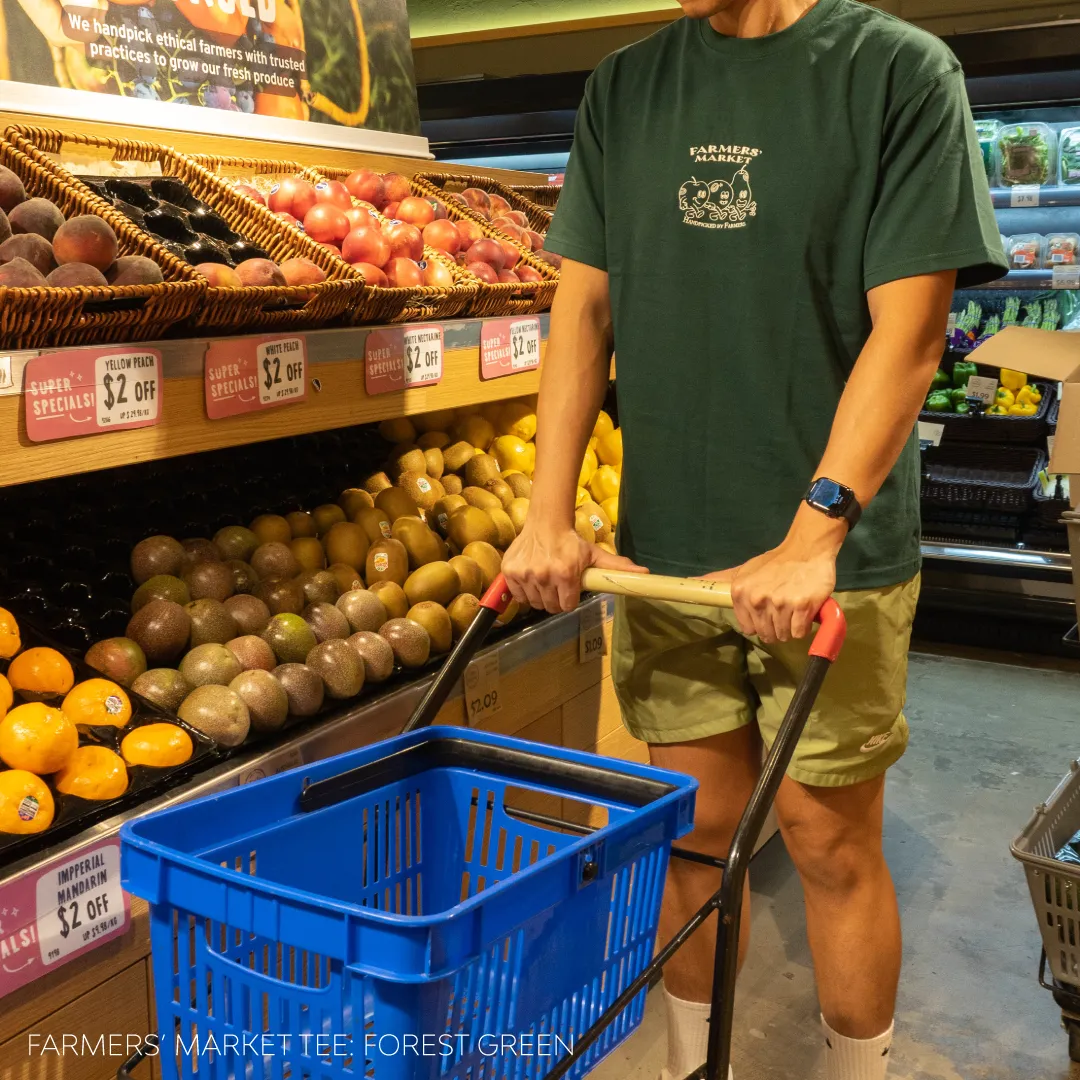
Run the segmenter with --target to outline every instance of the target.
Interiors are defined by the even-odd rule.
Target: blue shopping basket
[[[421,727],[433,718],[509,597],[500,577],[400,737],[129,822],[121,829],[123,886],[150,903],[152,957],[158,1036],[118,1072],[121,1078],[145,1055],[159,1056],[163,1080],[436,1080],[533,1080],[587,1072],[641,1022],[648,979],[722,902],[719,893],[653,958],[660,904],[672,842],[691,830],[696,781],[681,774],[561,748],[459,728]],[[794,704],[736,838],[736,846],[756,837],[821,679],[838,646],[835,633]],[[732,856],[722,894],[741,889],[742,857]],[[615,592],[619,575],[606,574],[597,586]],[[738,935],[738,910],[721,920]],[[718,983],[734,985],[734,964]]]

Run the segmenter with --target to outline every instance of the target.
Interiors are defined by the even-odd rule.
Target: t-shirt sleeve
[[[1002,277],[1009,268],[1002,247],[961,70],[956,68],[926,84],[899,107],[889,121],[884,140],[879,185],[864,252],[864,286],[867,291],[893,280],[951,269],[958,270],[958,287],[969,287]]]
[[[599,70],[589,80],[576,117],[574,139],[555,215],[545,241],[545,249],[603,270],[607,270],[604,193],[603,106],[600,74]]]

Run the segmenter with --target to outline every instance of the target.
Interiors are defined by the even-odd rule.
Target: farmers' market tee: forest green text
[[[732,567],[781,543],[820,460],[846,380],[871,329],[865,292],[895,279],[957,267],[961,286],[1000,277],[1006,268],[959,64],[940,39],[853,0],[820,0],[799,22],[771,36],[744,39],[721,36],[704,20],[683,20],[605,59],[590,78],[578,116],[573,150],[547,248],[609,272],[614,323],[619,419],[625,437],[619,551],[657,572],[690,575]],[[838,563],[838,589],[878,588],[908,579],[919,569],[919,459],[915,436],[843,548]]]

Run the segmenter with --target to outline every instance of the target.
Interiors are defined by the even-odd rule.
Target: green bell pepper
[[[968,415],[971,411],[971,407],[966,400],[961,399],[954,403],[954,412],[958,415]]]
[[[949,388],[951,384],[950,376],[940,368],[934,374],[930,389],[930,392]]]
[[[951,412],[953,408],[949,393],[945,391],[935,391],[929,395],[926,401],[926,410],[933,412]]]
[[[977,376],[978,372],[977,365],[973,362],[969,361],[957,360],[954,365],[952,373],[952,383],[955,388],[967,388],[968,380],[973,376]]]
[[[962,403],[966,403],[967,393],[966,386],[952,389],[947,392],[954,408]]]

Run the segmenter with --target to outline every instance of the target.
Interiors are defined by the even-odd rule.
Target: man
[[[823,1020],[828,1080],[881,1080],[887,1068],[901,955],[900,918],[881,843],[884,772],[904,753],[906,656],[919,585],[919,463],[913,427],[942,350],[953,288],[999,277],[1006,269],[958,63],[940,40],[852,0],[681,0],[686,18],[603,61],[588,82],[561,201],[546,246],[564,256],[539,401],[538,458],[530,516],[503,564],[515,598],[553,612],[576,606],[582,569],[590,565],[731,579],[735,616],[638,600],[617,603],[612,672],[628,730],[649,743],[653,763],[692,774],[701,781],[692,845],[724,854],[799,673],[814,613],[835,592],[849,618],[849,640],[808,725],[776,803],[782,832],[802,882]],[[625,445],[618,558],[582,542],[572,528],[579,465],[606,389],[612,349],[618,357],[618,404]],[[704,1062],[712,968],[712,938],[678,954],[665,973],[670,1080],[679,1080]],[[716,872],[680,861],[670,870],[660,935],[667,937],[717,887]]]

